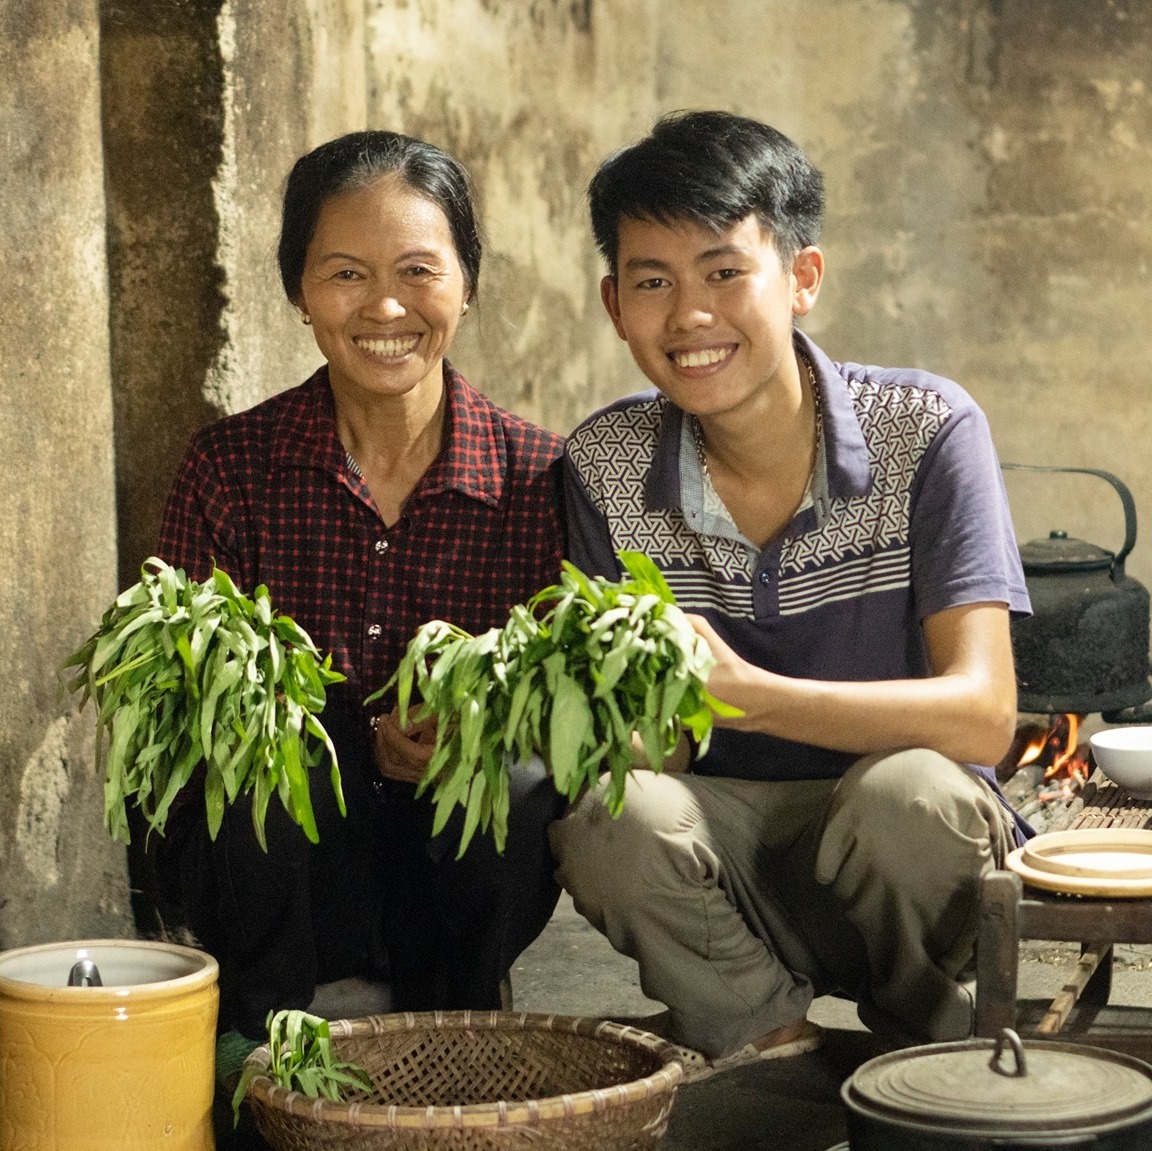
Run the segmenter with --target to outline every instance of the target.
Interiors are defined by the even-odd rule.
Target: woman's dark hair
[[[479,278],[482,244],[476,220],[472,184],[466,169],[455,159],[433,145],[401,134],[380,130],[350,133],[321,145],[297,160],[287,179],[284,190],[278,260],[282,283],[289,300],[295,303],[299,299],[308,246],[314,235],[321,209],[328,200],[341,193],[366,187],[388,174],[397,173],[412,190],[438,205],[445,214],[464,274],[469,298],[475,293]]]
[[[647,138],[606,158],[590,183],[588,194],[594,238],[613,275],[617,274],[618,224],[624,217],[666,223],[686,219],[718,231],[755,214],[763,227],[770,231],[782,260],[789,261],[797,251],[818,241],[824,208],[823,177],[791,140],[762,122],[719,111],[674,112],[660,119]]]

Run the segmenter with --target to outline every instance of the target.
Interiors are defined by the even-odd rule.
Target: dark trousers
[[[273,798],[264,826],[269,851],[261,851],[251,824],[251,804],[244,798],[228,809],[216,841],[209,840],[202,807],[192,803],[158,850],[157,869],[170,888],[178,887],[183,923],[220,963],[220,1031],[232,1028],[253,1039],[265,1038],[268,1011],[309,1006],[317,984],[354,975],[389,981],[394,1010],[495,1009],[500,1006],[499,984],[518,955],[541,933],[559,897],[546,827],[563,812],[564,803],[538,760],[511,768],[509,832],[504,854],[497,855],[490,835],[476,834],[462,860],[455,859],[463,813],[458,810],[438,838],[431,835],[433,809],[428,795],[416,800],[413,786],[386,782],[381,789],[353,773],[344,773],[348,818],[340,817],[324,770],[313,771],[312,794],[321,842],[312,846]]]

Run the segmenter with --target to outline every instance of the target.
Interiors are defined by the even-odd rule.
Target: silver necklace
[[[822,408],[813,367],[806,355],[802,357],[813,399],[815,416],[814,425],[814,440],[815,452],[818,453],[822,434]],[[704,444],[702,427],[698,417],[692,416],[692,429],[693,441],[702,473],[711,484],[712,479]],[[813,470],[815,467],[815,455],[814,453]]]

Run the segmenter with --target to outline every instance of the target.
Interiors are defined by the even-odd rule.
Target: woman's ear
[[[824,258],[821,250],[815,246],[807,246],[796,253],[793,258],[792,269],[794,284],[793,314],[797,316],[807,315],[813,308],[818,297],[824,274]]]

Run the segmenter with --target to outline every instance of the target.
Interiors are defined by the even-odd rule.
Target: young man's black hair
[[[799,249],[818,243],[824,208],[823,176],[791,140],[765,123],[719,111],[674,112],[660,119],[646,139],[619,151],[603,162],[590,185],[588,194],[594,238],[613,275],[616,271],[618,225],[621,218],[650,219],[663,223],[683,218],[719,231],[754,214],[772,235],[781,259],[787,263]]]

